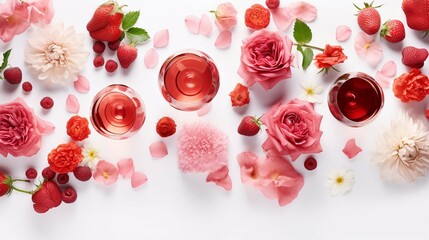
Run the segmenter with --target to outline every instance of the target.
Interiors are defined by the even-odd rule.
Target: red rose
[[[250,28],[257,30],[264,28],[265,28],[269,25],[270,19],[270,12],[268,8],[266,8],[259,4],[255,4],[246,10],[245,15],[245,25]]]
[[[316,67],[320,69],[323,68],[327,69],[337,64],[342,63],[347,59],[347,57],[343,52],[343,50],[341,46],[330,46],[328,43],[325,47],[324,52],[316,55],[314,59]]]
[[[88,121],[86,118],[78,116],[72,116],[67,123],[67,133],[71,138],[74,141],[81,141],[87,138],[91,132],[88,126]]]
[[[247,87],[239,83],[235,86],[234,90],[228,95],[232,98],[231,99],[232,106],[242,106],[249,103],[250,102],[250,98],[249,97],[250,93]]]
[[[156,126],[156,132],[162,137],[167,137],[173,135],[176,131],[176,124],[174,120],[169,117],[162,117],[158,122]]]
[[[56,148],[51,151],[48,155],[48,161],[50,169],[58,173],[68,173],[73,171],[83,159],[82,149],[74,142],[71,142],[66,144],[61,144]]]
[[[418,101],[422,101],[426,96],[429,92],[429,80],[426,75],[422,74],[420,70],[415,68],[410,70],[410,72],[403,74],[394,80],[393,86],[393,90],[395,97],[399,98],[403,102]]]

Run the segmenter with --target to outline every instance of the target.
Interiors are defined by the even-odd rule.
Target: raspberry
[[[58,174],[57,178],[57,182],[60,184],[64,184],[68,183],[69,179],[69,178],[68,174],[62,173],[63,174]]]
[[[316,169],[317,165],[317,161],[312,157],[308,157],[305,161],[304,163],[304,167],[308,170],[311,171],[315,169]]]
[[[31,92],[33,87],[31,83],[27,81],[22,84],[22,88],[24,92]]]
[[[94,41],[93,47],[93,51],[96,53],[100,53],[100,54],[104,52],[105,48],[105,44],[104,43],[100,41],[96,41],[95,43]]]
[[[49,97],[44,97],[40,102],[41,107],[45,109],[51,109],[53,107],[54,103],[53,99]]]
[[[11,84],[16,85],[14,84],[19,84],[22,80],[22,72],[20,68],[18,67],[11,67],[7,69],[3,72],[4,79]]]
[[[38,173],[37,174],[37,170],[32,167],[31,167],[27,169],[25,173],[25,174],[28,179],[34,179],[36,178]]]
[[[92,177],[92,173],[90,168],[86,166],[78,166],[73,172],[74,175],[76,179],[80,180],[78,181],[83,181],[83,182],[87,181]]]
[[[270,9],[274,9],[278,8],[280,4],[280,0],[266,0],[265,2],[266,6]]]
[[[62,201],[65,203],[72,203],[76,201],[77,197],[77,193],[74,188],[70,187],[67,187],[62,193]]]
[[[108,42],[108,46],[110,50],[115,51],[119,48],[120,42],[121,44],[120,40],[115,40],[117,41]]]
[[[110,59],[106,62],[105,67],[106,71],[110,73],[115,72],[118,67],[118,63],[115,61],[111,59]]]
[[[56,174],[54,171],[52,171],[49,167],[45,167],[47,168],[43,169],[42,174],[43,178],[48,179],[46,180],[51,180],[55,178]]]
[[[104,58],[100,55],[99,55],[95,57],[93,61],[93,65],[97,68],[103,66],[104,64]]]

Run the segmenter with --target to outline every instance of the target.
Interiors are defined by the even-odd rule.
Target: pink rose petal
[[[66,100],[66,108],[68,112],[73,113],[78,113],[80,109],[80,105],[78,100],[76,96],[71,94],[69,94]]]
[[[278,8],[273,10],[272,11],[272,16],[275,24],[279,30],[288,30],[294,21],[296,19],[292,17],[289,12],[287,8]]]
[[[215,46],[219,49],[224,49],[230,47],[232,39],[232,33],[229,31],[222,31],[218,36],[215,42]]]
[[[132,174],[131,181],[132,188],[137,188],[141,186],[146,183],[148,179],[146,175],[140,172],[134,172],[136,173]]]
[[[197,116],[200,117],[205,115],[210,112],[211,108],[211,103],[208,103],[199,110],[197,112]]]
[[[220,169],[210,173],[209,174],[206,179],[206,182],[213,182],[218,186],[223,187],[225,190],[230,191],[232,188],[232,184],[230,176],[228,175],[229,171],[229,170],[228,166],[225,166],[221,168]]]
[[[189,15],[185,17],[185,24],[187,28],[190,32],[194,34],[198,34],[199,33],[200,23],[200,19],[197,17],[193,15]]]
[[[153,158],[162,158],[168,155],[168,151],[167,147],[165,143],[161,141],[159,141],[152,143],[149,147],[150,153]]]
[[[207,14],[203,14],[200,21],[199,26],[199,33],[206,37],[209,37],[211,35],[212,31],[212,23],[208,15]]]
[[[128,159],[123,159],[118,162],[117,165],[119,173],[123,178],[131,178],[135,171],[134,166],[133,160],[130,158],[126,158]]]
[[[156,48],[161,48],[167,46],[169,42],[169,31],[166,29],[159,31],[154,35],[153,46]]]
[[[147,68],[155,68],[158,63],[159,57],[158,52],[153,48],[149,48],[151,49],[148,49],[144,57],[144,62]]]
[[[51,122],[43,120],[40,118],[36,116],[37,123],[37,127],[41,134],[50,134],[54,132],[55,128],[55,127]]]
[[[314,21],[317,16],[317,11],[316,7],[306,2],[300,1],[302,2],[298,2],[292,3],[286,8],[291,16],[299,19],[306,22],[310,22]]]
[[[389,61],[385,63],[380,71],[380,73],[387,77],[394,77],[396,75],[397,67],[395,62],[393,61]]]
[[[388,88],[390,84],[390,79],[383,74],[379,71],[378,70],[375,76],[375,79],[380,86],[384,89],[384,88]]]
[[[351,35],[351,28],[349,26],[343,25],[338,25],[336,29],[336,40],[339,42],[343,42],[349,39]]]
[[[74,86],[77,91],[81,93],[85,93],[89,92],[90,88],[90,84],[87,78],[81,75],[78,75],[78,79],[74,81]]]
[[[348,140],[345,146],[342,151],[349,159],[354,158],[358,153],[362,151],[362,149],[358,146],[357,146],[354,138]]]

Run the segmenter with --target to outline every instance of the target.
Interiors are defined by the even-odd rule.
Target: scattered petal
[[[55,127],[51,122],[43,120],[40,118],[36,116],[37,120],[37,127],[38,129],[41,134],[50,134],[54,132],[55,128]]]
[[[81,75],[78,75],[78,79],[74,81],[74,86],[77,91],[81,93],[85,93],[89,92],[90,88],[90,84],[87,78]]]
[[[390,83],[390,79],[383,74],[379,71],[378,70],[375,76],[375,79],[380,86],[384,89],[389,87]]]
[[[358,146],[357,146],[354,138],[348,140],[345,146],[342,151],[349,159],[354,158],[358,153],[362,151],[362,149]]]
[[[218,36],[215,42],[215,46],[219,49],[224,49],[230,47],[232,39],[232,33],[229,31],[222,31]]]
[[[380,71],[380,73],[387,77],[394,77],[396,75],[397,67],[395,62],[393,61],[389,61],[385,63]]]
[[[279,8],[272,10],[272,15],[274,22],[278,29],[282,31],[285,30],[289,29],[292,24],[295,20],[290,14],[287,8]]]
[[[351,35],[351,28],[349,26],[343,25],[338,25],[336,29],[336,40],[339,42],[343,42],[349,39]]]
[[[73,113],[78,113],[80,109],[80,105],[76,96],[71,94],[69,94],[66,101],[66,108],[68,112]]]
[[[164,29],[164,30],[159,31],[154,35],[153,46],[156,48],[161,48],[167,46],[169,42],[169,33],[168,29]]]
[[[317,16],[317,8],[311,4],[303,1],[292,3],[286,8],[289,13],[293,18],[297,18],[305,22],[310,22],[314,21]]]
[[[158,53],[154,48],[150,48],[146,53],[144,57],[144,62],[147,68],[155,68],[158,63],[159,57]]]
[[[197,17],[193,15],[189,15],[185,17],[185,24],[189,31],[194,34],[198,34],[199,32],[200,19]]]
[[[228,175],[229,171],[228,165],[223,167],[213,172],[209,173],[209,174],[206,179],[206,182],[213,182],[218,186],[223,187],[225,190],[230,191],[232,188],[232,184],[230,176]]]
[[[135,171],[134,166],[133,160],[130,158],[126,158],[128,159],[123,159],[118,162],[117,165],[119,172],[120,175],[124,178],[131,178]]]
[[[134,172],[136,173],[132,174],[131,181],[132,188],[137,188],[143,185],[147,182],[148,179],[146,175],[140,172]]]
[[[199,110],[197,112],[197,116],[200,117],[206,115],[209,111],[210,113],[211,107],[211,103],[208,103]]]
[[[150,153],[153,158],[162,158],[167,155],[168,155],[168,151],[167,147],[165,143],[161,141],[159,141],[152,143],[149,147]]]
[[[206,37],[209,37],[211,35],[212,29],[212,23],[208,15],[207,14],[203,14],[200,21],[199,26],[199,33]]]

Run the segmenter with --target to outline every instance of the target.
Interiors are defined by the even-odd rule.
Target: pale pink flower
[[[376,66],[381,60],[383,56],[383,52],[381,44],[377,41],[376,40],[375,35],[368,35],[364,32],[360,32],[356,35],[354,47],[356,52],[360,57],[364,59],[372,66]]]
[[[22,2],[18,0],[6,0],[6,2],[0,4],[0,38],[3,42],[7,42],[11,40],[14,36],[23,33],[30,25],[29,18],[28,3]]]
[[[95,171],[93,174],[93,177],[96,181],[104,183],[106,185],[110,185],[114,183],[118,180],[118,169],[112,164],[104,160],[100,160],[97,164]]]
[[[259,158],[254,152],[243,152],[236,156],[241,169],[241,179],[244,184],[252,185],[263,193],[268,199],[277,199],[280,206],[286,205],[296,198],[303,186],[304,182],[303,176],[295,170],[293,166],[286,160],[278,156],[271,156],[264,158]]]
[[[215,13],[216,19],[215,23],[221,31],[227,31],[232,29],[237,23],[237,12],[234,6],[230,2],[226,2],[219,5],[215,11],[212,11]]]
[[[49,24],[51,21],[54,15],[54,9],[53,5],[52,0],[32,0],[28,1],[29,0],[25,1],[29,3],[28,9],[30,14],[29,19],[31,24],[32,23],[36,23]]]

